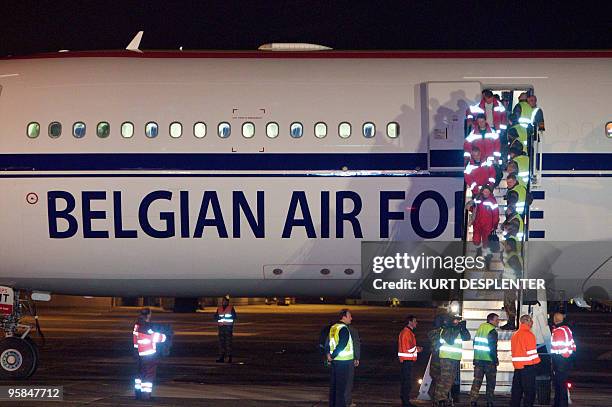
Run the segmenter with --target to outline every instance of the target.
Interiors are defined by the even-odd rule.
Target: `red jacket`
[[[494,184],[496,180],[496,173],[494,167],[485,162],[483,163],[476,163],[472,160],[466,167],[464,171],[464,176],[465,182],[472,192],[472,196],[476,196],[480,191],[481,187],[489,183]]]
[[[157,352],[156,343],[166,342],[166,335],[156,332],[149,328],[148,324],[140,325],[136,323],[133,329],[133,336],[134,348],[138,349],[139,356],[146,356],[153,355]]]
[[[499,134],[491,130],[488,124],[483,138],[480,129],[476,128],[467,136],[464,142],[464,157],[469,159],[471,156],[472,147],[477,146],[481,152],[481,161],[483,162],[498,163],[501,159],[501,146],[499,138]]]
[[[493,99],[493,123],[486,123],[490,126],[493,126],[495,130],[499,133],[499,132],[507,129],[507,119],[505,107],[497,99]],[[466,113],[466,117],[468,126],[472,126],[472,124],[478,114],[486,114],[485,105],[486,103],[483,97],[479,103],[471,106],[467,109]]]
[[[477,227],[481,230],[495,230],[499,223],[499,212],[498,205],[494,196],[491,194],[488,198],[484,199],[482,195],[477,196],[474,200],[476,206],[472,210],[476,210],[475,214],[474,227]]]
[[[398,355],[400,362],[407,361],[417,361],[417,345],[415,336],[413,332],[410,328],[406,327],[399,333],[398,348]]]
[[[576,346],[574,341],[572,332],[569,327],[564,325],[554,328],[552,332],[551,347],[551,354],[561,355],[564,359],[570,357],[576,350]]]

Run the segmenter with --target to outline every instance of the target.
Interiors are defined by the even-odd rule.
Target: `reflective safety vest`
[[[516,236],[510,235],[508,235],[504,230],[503,235],[504,239],[516,238],[517,242],[517,248],[520,248],[520,244],[524,239],[524,223],[523,219],[520,214],[519,215],[516,211],[515,213],[508,218],[507,218],[505,222],[509,223],[515,220],[517,220],[519,224],[519,227]]]
[[[518,237],[510,235],[505,240],[515,240],[517,250],[510,252],[504,252],[503,257],[504,270],[501,278],[514,279],[521,278],[523,274],[519,275],[523,268],[523,259],[521,253],[521,241],[516,238]],[[511,261],[514,257],[519,263],[521,267],[521,270],[517,270],[510,265]]]
[[[478,360],[483,361],[492,362],[493,360],[490,353],[491,350],[489,344],[488,335],[491,331],[495,329],[495,326],[487,322],[481,324],[475,334],[474,343],[474,360]]]
[[[518,194],[518,198],[515,207],[517,213],[522,215],[525,211],[526,203],[527,191],[525,186],[520,184],[517,183],[513,188],[509,189],[508,190],[508,194],[511,190],[512,191]]]
[[[349,328],[346,324],[338,322],[331,327],[329,333],[329,344],[330,354],[332,354],[339,342],[339,334],[341,329],[346,328],[348,332],[349,338],[347,343],[344,349],[339,352],[333,360],[354,360],[354,352],[353,343]]]
[[[398,343],[398,356],[401,361],[417,361],[417,345],[415,336],[413,332],[410,328],[406,327],[400,332]]]
[[[530,163],[529,156],[525,155],[521,155],[513,158],[512,160],[517,163],[518,169],[518,176],[526,185],[529,181],[529,177]]]
[[[222,306],[218,306],[216,313],[217,313],[217,320],[218,326],[220,326],[233,325],[234,321],[232,313],[233,309],[233,305],[228,305],[228,307],[224,309]]]
[[[521,108],[521,114],[518,120],[520,125],[526,128],[534,123],[537,112],[541,109],[537,108],[532,108],[527,101],[522,101],[518,103]]]
[[[445,359],[462,360],[462,348],[463,341],[458,333],[457,336],[452,343],[447,343],[444,337],[445,329],[443,328],[440,335],[440,344],[439,357]]]
[[[572,332],[569,327],[565,326],[556,327],[552,332],[551,345],[551,353],[553,354],[560,355],[565,358],[570,357],[576,350],[576,346],[574,341]]]
[[[166,335],[158,332],[156,332],[151,329],[147,329],[146,332],[142,332],[141,329],[142,328],[139,324],[135,324],[133,329],[133,333],[134,347],[138,349],[139,356],[145,356],[154,355],[156,352],[156,344],[161,343],[166,341]]]
[[[529,326],[525,324],[521,324],[518,330],[513,335],[511,339],[511,348],[512,362],[515,369],[521,369],[526,366],[533,365],[540,363],[540,359],[537,351],[537,347],[535,335],[531,331]]]
[[[523,149],[526,153],[527,152],[528,142],[528,134],[527,129],[519,124],[518,124],[511,126],[511,129],[515,129],[517,131],[518,137],[519,142],[523,145]]]

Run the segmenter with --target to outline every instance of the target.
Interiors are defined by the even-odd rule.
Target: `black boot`
[[[501,330],[516,330],[516,328],[514,323],[510,321],[509,320],[506,324],[500,327]]]
[[[221,355],[216,361],[216,363],[223,363],[225,358],[225,355]]]
[[[470,403],[470,407],[477,407],[477,402],[475,401],[473,401]]]
[[[233,356],[229,355],[227,363],[230,363],[231,365],[232,361],[232,357]]]
[[[487,402],[486,407],[494,407],[494,404],[491,402]]]

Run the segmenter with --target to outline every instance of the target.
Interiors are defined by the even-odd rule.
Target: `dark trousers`
[[[333,360],[331,364],[330,390],[329,397],[329,407],[346,407],[350,406],[354,375],[354,360],[342,361]]]
[[[136,395],[141,396],[145,398],[150,397],[156,377],[156,372],[158,360],[155,356],[146,356],[138,358],[138,365],[137,367],[138,371],[136,379],[140,382],[139,389],[136,389]]]
[[[470,399],[472,402],[477,401],[482,383],[485,376],[486,376],[486,399],[488,403],[493,403],[494,399],[494,392],[496,384],[496,377],[497,369],[495,363],[481,363],[483,362],[474,365],[474,378],[470,393]]]
[[[555,394],[553,407],[567,407],[568,405],[567,381],[568,377],[568,371],[562,371],[554,370],[553,373],[554,388]]]
[[[219,349],[219,356],[231,356],[232,354],[233,326],[229,325],[220,325],[218,327]]]
[[[401,363],[401,373],[400,377],[401,381],[401,395],[402,407],[406,407],[413,406],[410,402],[410,398],[412,379],[412,369],[414,362],[406,360]]]
[[[535,365],[524,366],[524,369],[515,369],[512,385],[510,407],[521,407],[521,401],[523,398],[523,407],[532,407],[535,401],[536,373]]]

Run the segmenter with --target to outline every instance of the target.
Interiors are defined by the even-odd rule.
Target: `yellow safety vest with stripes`
[[[525,213],[526,203],[527,191],[525,186],[518,183],[512,188],[508,189],[508,193],[512,192],[516,192],[518,194],[518,198],[516,204],[515,203],[516,208],[516,212],[521,215]]]
[[[350,332],[347,325],[342,323],[336,323],[330,328],[329,335],[329,342],[330,354],[332,354],[337,346],[339,342],[339,333],[342,328],[346,328],[348,332],[349,338],[346,347],[341,351],[338,354],[333,360],[354,360],[354,351],[352,338]]]
[[[490,348],[488,339],[488,335],[491,331],[495,329],[495,326],[487,322],[481,324],[476,332],[474,340],[474,360],[478,360],[483,361],[492,362],[493,360],[490,354],[491,349]]]
[[[526,185],[529,181],[529,177],[530,163],[529,156],[525,155],[521,155],[513,158],[512,160],[517,163],[518,171],[517,175]]]
[[[518,139],[521,144],[522,144],[523,148],[524,151],[527,152],[528,140],[528,134],[527,129],[519,124],[518,124],[511,126],[511,129],[516,129],[518,135]]]
[[[457,336],[452,343],[447,343],[443,337],[444,335],[445,329],[443,328],[440,334],[440,344],[439,357],[442,359],[462,360],[462,347],[463,341],[459,333]]]
[[[521,114],[518,120],[519,124],[526,128],[534,123],[536,115],[540,109],[536,107],[536,108],[531,107],[528,102],[522,101],[518,103],[521,108]]]

